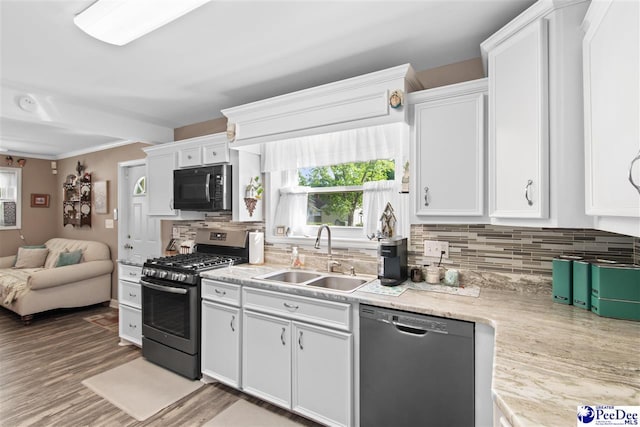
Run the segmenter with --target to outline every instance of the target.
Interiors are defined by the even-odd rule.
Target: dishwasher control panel
[[[406,314],[396,311],[361,306],[361,316],[374,320],[399,326],[403,326],[430,332],[448,333],[447,322],[431,316]]]

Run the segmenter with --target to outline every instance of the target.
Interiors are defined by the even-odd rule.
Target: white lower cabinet
[[[342,323],[335,320],[337,313],[342,313],[344,309],[350,310],[350,304],[340,303],[245,287],[243,291],[243,324],[242,381],[244,391],[329,426],[353,426],[353,334],[349,330],[343,331],[319,325],[331,324],[343,328]],[[315,326],[308,321],[317,322]],[[281,297],[280,305],[276,300]]]
[[[125,264],[118,264],[118,288],[119,310],[119,336],[123,345],[131,343],[141,347],[142,341],[141,287],[139,280],[142,274],[142,267]]]
[[[247,392],[277,405],[289,408],[291,407],[291,321],[248,311],[244,311],[243,320],[244,327],[243,336],[243,355],[242,359],[243,379],[243,389]]]
[[[328,425],[350,425],[352,417],[352,364],[346,362],[352,360],[353,337],[351,333],[346,333],[297,322],[293,322],[293,342],[292,410]]]
[[[237,307],[232,307],[208,301],[202,301],[202,337],[201,360],[202,373],[233,387],[240,388],[240,355],[241,333],[241,310]]]
[[[243,325],[241,312],[240,285],[207,279],[203,279],[202,283],[201,358],[201,369],[203,374],[235,388],[241,388],[241,349]]]

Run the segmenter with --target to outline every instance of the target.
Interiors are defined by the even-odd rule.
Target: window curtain
[[[332,165],[352,162],[382,159],[401,159],[402,142],[406,137],[406,126],[403,122],[356,129],[270,142],[264,144],[264,155],[263,172],[270,172],[289,170],[295,170],[299,168]]]
[[[394,233],[395,236],[404,235],[403,225],[400,220],[400,216],[398,210],[400,207],[399,187],[396,181],[378,181],[368,182],[363,184],[363,231],[365,236],[376,235],[381,228],[379,220],[388,203],[390,203],[395,212],[395,216],[397,221]]]
[[[302,228],[306,225],[307,209],[307,194],[310,187],[296,186],[283,187],[279,189],[279,197],[274,218],[275,226],[284,226],[288,228],[290,233],[294,235],[298,235],[302,234]]]

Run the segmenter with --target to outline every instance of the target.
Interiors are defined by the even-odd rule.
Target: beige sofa
[[[21,316],[25,324],[29,324],[35,313],[60,308],[80,307],[111,301],[111,274],[114,268],[109,248],[106,244],[100,242],[58,238],[53,238],[44,243],[48,250],[44,266],[36,268],[13,268],[17,256],[0,257],[0,304]],[[83,252],[78,264],[56,267],[60,254],[65,252],[79,251]]]

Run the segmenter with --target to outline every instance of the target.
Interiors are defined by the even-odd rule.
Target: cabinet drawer
[[[229,162],[229,152],[228,147],[226,142],[218,142],[216,143],[204,144],[202,147],[203,163],[206,164]]]
[[[235,306],[240,306],[240,285],[228,283],[207,279],[202,279],[201,297],[206,300],[221,302]]]
[[[142,324],[142,319],[141,310],[129,307],[121,304],[119,307],[119,335],[120,337],[141,347],[141,342],[142,334],[141,330]]]
[[[138,266],[119,264],[119,270],[118,277],[120,280],[124,280],[132,282],[139,282],[142,275],[142,267]]]
[[[183,148],[179,152],[178,166],[182,168],[185,167],[189,167],[201,165],[202,163],[201,147],[199,145],[195,147]]]
[[[351,324],[350,305],[345,303],[341,303],[299,296],[253,288],[243,288],[243,308],[250,309],[289,318],[308,322],[344,330],[351,330]]]
[[[121,304],[125,304],[129,306],[137,308],[141,308],[141,287],[139,283],[129,282],[121,280],[119,282],[119,299]]]

